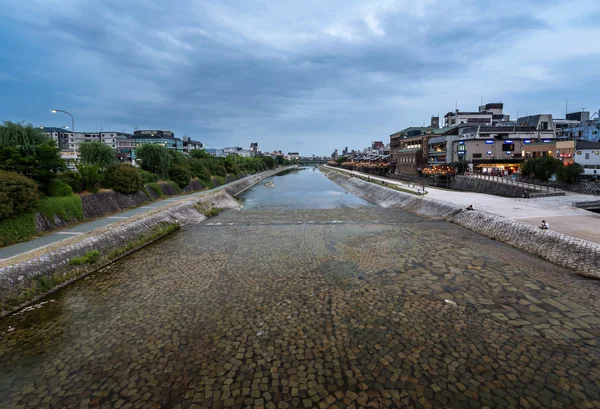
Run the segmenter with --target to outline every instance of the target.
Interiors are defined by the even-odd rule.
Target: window
[[[515,144],[513,143],[506,143],[502,145],[502,151],[514,151],[515,149]]]
[[[480,153],[473,153],[472,157],[475,158],[481,158],[482,156],[482,154]]]
[[[589,159],[589,153],[586,153],[585,155],[585,159]]]

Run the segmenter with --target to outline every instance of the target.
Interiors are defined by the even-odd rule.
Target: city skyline
[[[324,7],[317,1],[268,4],[256,1],[222,3],[179,0],[166,5],[157,1],[121,3],[113,0],[96,4],[80,1],[26,1],[15,4],[6,2],[0,26],[0,50],[4,56],[0,66],[0,84],[6,97],[0,103],[1,120],[26,121],[38,126],[66,126],[68,121],[49,112],[53,107],[74,113],[76,131],[133,131],[135,127],[173,130],[178,138],[186,134],[212,147],[243,146],[258,140],[262,149],[328,156],[336,147],[365,147],[373,140],[384,140],[397,130],[429,122],[429,117],[458,108],[465,111],[476,110],[483,96],[483,103],[502,101],[510,117],[547,113],[564,118],[565,100],[569,98],[569,112],[585,109],[595,113],[600,107],[595,69],[600,61],[600,44],[592,39],[600,36],[600,5],[590,1],[558,2],[510,1],[499,4],[456,0],[445,3],[431,0],[406,3],[401,1],[337,2]]]

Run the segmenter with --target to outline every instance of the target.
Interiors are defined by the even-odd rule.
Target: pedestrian
[[[473,205],[469,205],[466,209],[467,210],[471,211],[469,210],[474,210]]]
[[[542,220],[542,222],[540,226],[538,227],[541,229],[549,229],[549,224],[544,220]]]

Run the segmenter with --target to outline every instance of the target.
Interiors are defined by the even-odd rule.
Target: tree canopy
[[[534,177],[534,178],[544,182],[549,180],[563,165],[562,161],[550,156],[545,157],[541,157],[530,159],[521,165],[521,173],[527,177]]]
[[[136,156],[140,161],[140,167],[144,170],[158,174],[161,178],[167,178],[172,162],[172,157],[167,148],[157,144],[152,144],[144,144],[136,150]]]
[[[105,169],[116,162],[116,153],[114,149],[101,142],[95,141],[82,144],[79,147],[79,151],[81,162],[85,165],[95,165],[103,169]]]
[[[16,123],[9,121],[5,121],[0,127],[0,145],[17,148],[17,149],[26,151],[28,153],[32,153],[34,145],[35,146],[43,143],[50,139],[38,128],[34,128],[31,124],[23,123]]]

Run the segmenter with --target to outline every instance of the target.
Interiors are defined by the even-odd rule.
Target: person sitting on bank
[[[549,229],[549,224],[544,220],[542,220],[542,222],[539,228],[542,229]]]
[[[469,205],[466,209],[467,210],[474,210],[473,205]]]

